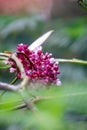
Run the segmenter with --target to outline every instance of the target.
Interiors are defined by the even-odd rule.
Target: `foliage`
[[[6,92],[1,98],[0,109],[1,114],[0,115],[0,122],[1,124],[4,123],[5,127],[6,125],[9,130],[10,125],[15,128],[23,130],[25,129],[29,129],[44,130],[42,129],[51,130],[61,130],[68,130],[66,129],[72,130],[76,129],[78,130],[82,128],[84,129],[82,130],[86,130],[86,122],[87,116],[86,118],[87,111],[86,107],[87,93],[87,82],[83,81],[85,82],[75,83],[71,83],[65,84],[58,88],[57,86],[50,86],[52,87],[48,90],[43,88],[39,89],[39,91],[33,90],[32,89],[28,91],[29,93],[27,94],[29,94],[42,97],[42,99],[36,101],[35,103],[39,111],[33,113],[28,110],[27,112],[26,108],[24,109],[14,111],[14,110],[9,112],[9,110],[13,109],[16,106],[23,102],[19,94],[17,93]]]
[[[87,0],[78,0],[78,2],[83,8],[87,10]]]

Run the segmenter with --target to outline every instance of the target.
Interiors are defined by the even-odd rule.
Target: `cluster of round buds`
[[[30,83],[35,82],[41,82],[45,84],[55,84],[60,85],[61,83],[59,79],[58,80],[59,69],[58,63],[53,59],[55,58],[52,58],[52,54],[49,54],[48,52],[44,54],[43,55],[42,48],[40,47],[34,51],[31,51],[28,46],[27,44],[18,44],[17,51],[17,56],[22,64],[23,64],[24,70],[25,70],[25,74],[29,77],[30,81]],[[17,72],[17,77],[20,78],[21,78],[21,74],[19,70],[17,68],[15,63],[10,59],[8,62],[10,64],[11,64],[10,72]]]

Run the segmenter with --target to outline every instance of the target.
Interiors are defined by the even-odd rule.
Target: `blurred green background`
[[[45,1],[39,0],[26,0],[22,2],[19,0],[14,2],[10,0],[4,1],[6,0],[0,0],[0,52],[3,52],[7,50],[14,52],[16,48],[18,43],[26,43],[29,45],[40,36],[46,32],[50,30],[54,30],[53,34],[50,36],[43,46],[43,51],[52,53],[54,58],[65,58],[69,59],[76,58],[84,60],[87,60],[87,11],[82,7],[78,4],[77,0],[43,0]],[[87,91],[87,66],[78,65],[76,64],[64,63],[60,63],[60,75],[59,77],[62,83],[62,90],[55,90],[55,86],[50,93],[48,90],[49,95],[60,95],[56,100],[41,103],[36,105],[42,110],[40,114],[35,116],[31,114],[31,112],[22,111],[14,113],[10,113],[10,117],[6,112],[3,117],[2,110],[3,106],[1,103],[0,130],[38,130],[87,130],[87,112],[86,108],[87,104],[86,102],[87,96],[85,92]],[[13,79],[14,75],[9,74],[9,70],[0,70],[0,81],[9,82]],[[14,95],[11,95],[11,99],[15,100]],[[7,100],[8,101],[10,100],[10,96],[6,96]],[[41,90],[40,94],[45,93],[46,89],[42,92]],[[18,113],[21,118],[20,120],[18,117]],[[15,117],[11,123],[12,117]],[[28,113],[29,117],[24,114]],[[62,120],[62,115],[65,115]],[[71,96],[75,94],[78,96]],[[62,94],[66,96],[61,97]],[[18,120],[15,120],[17,116]],[[33,121],[34,117],[36,119]],[[39,120],[36,122],[37,118]],[[6,120],[6,123],[3,121]],[[7,109],[8,103],[6,107]]]

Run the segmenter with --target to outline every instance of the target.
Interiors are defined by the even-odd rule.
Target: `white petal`
[[[53,31],[52,29],[51,31],[50,31],[46,33],[40,37],[35,41],[28,47],[30,50],[34,50],[38,47],[42,45],[45,41],[51,34]]]

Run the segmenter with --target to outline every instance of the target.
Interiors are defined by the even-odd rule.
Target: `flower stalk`
[[[71,63],[83,65],[87,65],[87,61],[82,60],[74,58],[72,59],[55,59],[56,61],[61,62]]]

